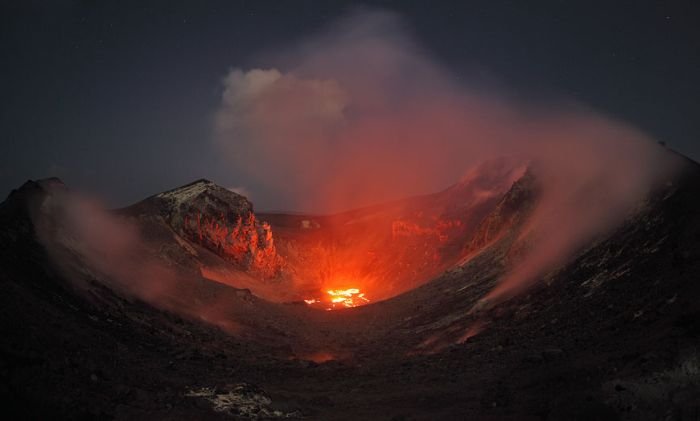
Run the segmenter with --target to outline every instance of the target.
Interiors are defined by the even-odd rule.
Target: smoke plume
[[[507,156],[515,169],[530,162],[541,189],[539,200],[520,236],[534,245],[486,298],[492,303],[516,293],[571,256],[576,250],[621,222],[672,167],[669,155],[642,132],[573,103],[537,104],[518,103],[478,91],[460,82],[413,41],[397,16],[386,12],[359,11],[347,17],[313,37],[268,55],[269,65],[255,69],[233,69],[224,79],[224,90],[215,122],[216,140],[233,166],[247,171],[248,175],[288,201],[294,210],[337,211],[444,188],[492,158]],[[182,310],[190,305],[167,297],[172,289],[180,291],[200,276],[175,272],[157,258],[158,244],[147,244],[132,225],[76,196],[58,194],[48,200],[39,231],[46,247],[67,254],[55,257],[56,262],[72,262],[71,253],[86,258],[90,269],[102,273],[113,286],[160,305]],[[496,192],[477,192],[485,197],[495,197]],[[496,182],[498,195],[505,186]],[[51,221],[51,215],[60,215],[60,221]],[[201,314],[201,304],[191,312]],[[82,271],[79,265],[68,270]]]
[[[517,102],[461,82],[416,43],[397,15],[388,12],[360,10],[340,20],[316,35],[266,55],[263,67],[251,69],[234,69],[225,77],[220,107],[216,114],[215,137],[233,166],[244,169],[250,177],[285,199],[294,210],[337,211],[403,196],[439,190],[452,183],[477,163],[502,155],[537,164],[537,176],[544,192],[523,235],[539,239],[522,264],[515,267],[491,297],[504,296],[533,280],[564,260],[590,239],[605,232],[626,217],[671,167],[669,155],[644,133],[622,122],[616,121],[570,101],[540,103]]]
[[[144,235],[140,227],[126,216],[105,209],[101,202],[86,195],[70,191],[61,184],[45,185],[46,194],[37,208],[31,212],[38,239],[74,290],[92,300],[106,299],[99,291],[92,291],[98,283],[104,285],[126,298],[142,300],[158,308],[192,318],[200,319],[217,326],[231,333],[238,333],[239,327],[229,309],[233,301],[230,295],[217,296],[210,290],[202,289],[203,283],[198,269],[174,264],[164,256],[161,243]]]
[[[170,269],[152,257],[148,244],[141,235],[137,226],[105,209],[99,201],[55,185],[49,189],[39,208],[34,211],[32,215],[38,238],[44,246],[53,260],[61,269],[77,290],[89,289],[91,281],[98,280],[116,291],[148,301],[159,306],[165,303],[163,298],[181,275]]]

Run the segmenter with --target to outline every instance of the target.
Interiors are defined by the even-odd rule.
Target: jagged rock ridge
[[[202,179],[190,184],[152,196],[145,200],[155,207],[170,227],[179,235],[192,242],[200,245],[247,271],[264,278],[274,278],[281,273],[282,262],[276,251],[271,226],[267,223],[257,219],[251,202],[243,196],[222,187],[208,180]]]

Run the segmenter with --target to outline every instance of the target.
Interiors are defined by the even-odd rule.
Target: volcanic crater
[[[573,254],[514,288],[500,289],[498,285],[536,250],[538,238],[527,231],[543,194],[536,165],[514,165],[506,159],[483,163],[457,183],[440,192],[329,215],[255,212],[249,199],[205,179],[155,195],[126,208],[107,211],[68,189],[59,179],[29,181],[12,192],[0,208],[0,239],[6,251],[0,256],[3,400],[9,409],[31,417],[142,419],[231,419],[306,418],[321,419],[660,419],[692,419],[700,413],[699,367],[700,291],[696,277],[700,253],[700,166],[685,159],[681,171],[666,178],[614,228],[578,246]]]

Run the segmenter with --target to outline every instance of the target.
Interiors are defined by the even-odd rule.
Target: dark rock
[[[544,360],[551,361],[558,358],[559,358],[564,355],[564,351],[562,349],[556,348],[550,348],[542,351],[542,356]]]

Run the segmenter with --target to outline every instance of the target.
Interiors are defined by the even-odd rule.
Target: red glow
[[[525,169],[510,161],[499,161],[480,166],[457,184],[442,192],[428,196],[421,196],[328,216],[260,215],[260,219],[269,220],[273,228],[275,249],[292,284],[285,287],[298,293],[297,301],[305,300],[307,304],[322,308],[341,308],[361,305],[386,299],[416,287],[443,272],[464,257],[464,247],[487,212],[491,210],[516,179],[522,175]],[[332,297],[329,291],[358,289],[347,301],[338,296]],[[338,299],[335,304],[330,298]]]
[[[326,352],[321,351],[310,354],[306,355],[301,355],[299,358],[303,360],[312,361],[319,364],[335,360],[336,358],[332,353]]]
[[[262,277],[270,277],[275,275],[279,268],[279,262],[277,258],[271,228],[267,222],[258,223],[255,216],[252,212],[245,218],[239,216],[235,224],[228,224],[223,214],[217,220],[197,213],[193,215],[186,215],[184,219],[183,230],[191,239],[205,246],[211,250],[216,251],[223,257]]]
[[[466,85],[417,46],[395,15],[362,11],[336,23],[300,44],[281,47],[278,58],[285,68],[234,69],[225,77],[221,104],[215,118],[216,140],[238,170],[276,194],[274,201],[299,211],[333,212],[433,191],[448,185],[477,163],[500,156],[518,157],[522,162],[537,162],[542,193],[531,220],[533,237],[539,241],[521,262],[514,262],[500,286],[489,295],[489,299],[503,299],[526,288],[544,273],[567,259],[578,247],[621,221],[644,195],[666,165],[659,160],[658,147],[640,131],[611,120],[569,100],[554,103],[518,101]],[[336,279],[352,279],[351,287],[366,292],[376,301],[413,288],[451,266],[463,250],[461,258],[477,252],[510,231],[510,221],[496,219],[480,238],[462,242],[458,252],[453,249],[471,227],[465,221],[487,215],[472,212],[481,200],[497,199],[506,191],[485,176],[457,207],[434,207],[421,216],[414,211],[440,202],[437,195],[426,196],[420,206],[386,207],[367,212],[342,214],[304,225],[309,232],[282,232],[275,227],[276,246],[293,272],[294,289],[305,299],[337,285]]]
[[[360,289],[356,288],[349,288],[347,289],[331,289],[326,291],[326,295],[319,298],[313,298],[304,300],[308,305],[317,306],[322,306],[327,310],[332,310],[340,308],[348,308],[355,307],[369,303],[370,301]]]

